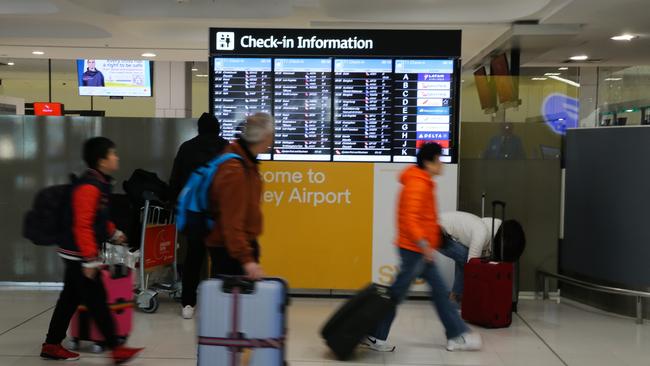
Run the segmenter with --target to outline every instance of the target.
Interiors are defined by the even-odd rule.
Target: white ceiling
[[[462,55],[466,62],[496,47],[508,44],[513,22],[538,20],[544,31],[532,37],[519,37],[524,53],[521,58],[528,65],[556,65],[576,53],[586,53],[593,57],[601,58],[609,64],[642,63],[650,60],[650,24],[646,19],[650,7],[647,0],[380,0],[0,0],[0,63],[15,58],[51,58],[55,59],[96,58],[140,58],[143,52],[157,53],[156,60],[205,61],[208,56],[208,28],[221,26],[236,27],[430,29],[463,29]],[[629,45],[615,44],[609,37],[627,30],[644,36],[632,45],[642,45],[644,50]],[[572,25],[579,30],[570,34],[553,34],[554,24]],[[35,56],[30,53],[36,49],[44,51],[45,56]]]

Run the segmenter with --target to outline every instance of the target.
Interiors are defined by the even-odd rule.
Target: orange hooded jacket
[[[404,170],[400,177],[400,181],[403,186],[399,197],[398,212],[398,236],[396,245],[404,249],[416,252],[421,253],[422,251],[417,244],[418,240],[423,239],[427,240],[431,248],[435,249],[439,247],[441,239],[440,230],[437,217],[437,204],[434,193],[435,187],[435,183],[429,174],[424,170],[415,165]]]

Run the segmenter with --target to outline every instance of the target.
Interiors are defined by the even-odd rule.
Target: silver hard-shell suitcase
[[[224,277],[217,279],[210,279],[202,282],[199,287],[198,342],[198,366],[214,365],[233,366],[245,365],[252,366],[281,366],[285,364],[286,308],[288,304],[288,287],[282,279],[268,278],[261,281],[250,282],[240,277]]]

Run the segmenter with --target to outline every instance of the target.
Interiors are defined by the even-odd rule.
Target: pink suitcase
[[[133,273],[129,268],[125,275],[117,276],[112,275],[109,269],[105,268],[100,271],[101,280],[103,281],[107,294],[107,300],[113,315],[116,333],[116,335],[124,342],[132,330],[134,299],[133,285]],[[84,305],[80,305],[70,321],[69,334],[76,346],[79,341],[92,341],[99,345],[103,344],[104,338]]]

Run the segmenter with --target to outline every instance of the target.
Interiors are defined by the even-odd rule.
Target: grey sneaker
[[[194,307],[188,305],[182,308],[182,317],[185,319],[192,319],[194,315]]]
[[[451,352],[458,351],[479,351],[482,347],[482,340],[480,334],[474,332],[470,333],[469,332],[461,335],[461,336],[448,340],[446,349]]]
[[[365,336],[361,343],[361,347],[380,352],[392,352],[395,350],[395,346],[390,344],[385,341],[380,340],[370,336]]]

